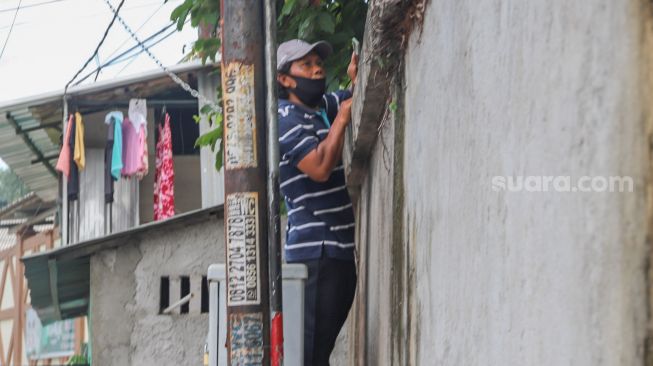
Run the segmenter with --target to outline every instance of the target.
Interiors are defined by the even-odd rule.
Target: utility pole
[[[222,30],[222,71],[224,146],[225,202],[224,206],[227,292],[227,316],[228,364],[233,366],[248,365],[270,365],[270,313],[268,263],[268,182],[266,130],[266,89],[264,0],[221,0]]]

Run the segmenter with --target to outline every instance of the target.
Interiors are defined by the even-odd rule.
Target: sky
[[[104,0],[23,0],[0,62],[0,105],[12,100],[62,89],[93,53],[113,15]],[[125,21],[142,40],[155,33],[170,23],[170,14],[183,0],[170,0],[166,3],[162,0],[126,0],[119,13]],[[150,49],[167,67],[178,63],[189,50],[197,35],[196,31],[187,25],[182,32],[177,32]],[[92,60],[80,77],[98,67],[98,61],[102,63],[136,45],[117,19],[99,52],[99,60]],[[144,52],[136,57],[103,69],[97,81],[109,80],[158,69],[155,64]],[[4,46],[20,0],[0,0],[0,52]],[[120,0],[110,0],[115,9]],[[83,83],[93,82],[93,76]]]

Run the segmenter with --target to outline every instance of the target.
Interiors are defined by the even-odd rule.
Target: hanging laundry
[[[61,172],[68,178],[70,175],[70,147],[69,142],[71,134],[73,122],[73,116],[74,115],[70,114],[66,127],[65,133],[63,137],[62,145],[59,156],[56,166],[56,170]]]
[[[114,181],[120,177],[120,170],[122,167],[122,147],[122,129],[121,125],[123,117],[123,112],[115,111],[108,113],[105,117],[105,122],[108,126],[107,131],[107,139],[105,147],[104,167],[105,183],[104,187],[105,199],[105,203],[112,203],[114,200]],[[114,156],[117,157],[116,161],[119,166],[116,175],[113,174]],[[120,131],[117,135],[116,131]],[[116,153],[116,146],[118,150]]]
[[[122,131],[123,113],[119,111],[114,111],[107,114],[105,118],[105,123],[113,122],[112,126],[113,138],[113,142],[110,166],[110,172],[114,181],[120,179],[122,169],[124,164],[122,156],[123,152],[123,136]]]
[[[147,120],[147,105],[145,99],[131,99],[129,103],[128,117],[132,122],[136,131],[138,131],[141,125],[145,125]]]
[[[173,165],[172,144],[170,126],[170,116],[166,113],[163,127],[158,126],[159,136],[159,140],[156,145],[155,175],[154,190],[154,220],[156,221],[165,219],[174,216],[174,172]]]
[[[114,180],[111,174],[111,166],[113,150],[114,140],[114,131],[115,121],[111,118],[107,130],[107,139],[105,147],[104,164],[104,185],[105,203],[112,203],[114,200]]]
[[[123,142],[123,164],[122,175],[128,177],[135,176],[141,180],[148,170],[147,141],[147,112],[146,101],[143,99],[132,99],[130,102],[128,117],[122,122]]]
[[[69,158],[70,174],[68,180],[67,187],[68,201],[76,201],[79,196],[79,172],[78,167],[74,159],[74,155],[70,153]],[[70,151],[75,151],[76,145],[76,135],[77,123],[71,123],[71,132],[69,138],[69,140],[64,143],[68,143]]]
[[[125,118],[122,123],[122,132],[123,142],[122,159],[123,163],[122,176],[127,177],[133,177],[138,171],[142,148],[140,144],[139,131],[135,129],[129,118]]]
[[[149,169],[147,137],[147,105],[145,99],[130,99],[129,116],[134,126],[139,133],[139,141],[141,148],[139,162],[136,175],[140,180],[147,174]]]
[[[77,111],[75,114],[75,141],[74,156],[74,160],[79,170],[83,170],[85,166],[85,157],[84,134],[84,126],[81,114]]]
[[[147,132],[146,125],[142,125],[139,134],[139,142],[142,148],[140,155],[139,164],[138,170],[136,176],[141,179],[148,174],[149,168],[148,146],[147,139]]]

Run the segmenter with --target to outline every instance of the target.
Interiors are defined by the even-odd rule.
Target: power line
[[[102,68],[114,65],[123,62],[140,54],[144,51],[141,50],[133,55],[128,55],[133,51],[140,48],[140,45],[136,45],[116,56],[110,60],[106,62],[99,67],[87,74],[82,78],[74,83],[73,86],[79,85],[80,84]],[[164,32],[172,27],[176,23],[171,23],[155,33],[150,36],[143,41],[143,43],[147,43]],[[148,47],[151,47],[157,44],[166,39],[176,32],[174,29],[173,31],[165,35]]]
[[[103,36],[92,55],[89,58],[82,67],[83,68],[79,69],[72,79],[67,83],[64,89],[64,95],[65,95],[70,84],[71,84],[96,56],[100,48],[104,42],[108,34],[108,33],[115,21],[118,16],[118,13],[126,0],[121,0],[121,1],[114,13],[114,15],[111,21],[105,31]]]
[[[142,49],[141,51],[134,55],[130,56],[132,59],[129,63],[122,68],[114,77],[117,77],[142,54],[145,52]],[[173,30],[160,39],[148,46],[150,48],[154,47],[155,46],[163,41],[169,37],[177,33],[177,29],[173,29]],[[170,24],[175,26],[175,23]],[[125,60],[120,60],[120,62],[124,61]]]
[[[132,6],[127,6],[122,9],[123,13],[128,10],[134,10],[143,8],[158,4],[159,0],[155,2],[153,2]],[[74,17],[78,20],[94,18],[104,14],[104,13],[93,12],[88,14],[81,14]],[[34,7],[38,5],[45,5],[56,2],[67,1],[71,0],[52,0],[52,1],[36,4],[26,5],[22,5],[19,9],[23,10],[30,7]],[[34,21],[28,21],[26,22],[19,22],[15,24],[16,27],[25,25],[34,24]],[[15,11],[17,8],[8,8],[0,10],[0,13],[4,12]],[[10,25],[0,27],[0,30],[10,28]],[[160,10],[160,6],[156,11]],[[129,40],[129,38],[126,39]]]
[[[27,24],[29,24],[29,22],[19,22],[15,24],[15,27],[21,26]],[[13,25],[9,25],[1,27],[0,26],[0,30],[7,29],[7,28],[11,28],[12,26]]]
[[[138,33],[161,9],[165,4],[166,3],[162,3],[142,24],[136,29],[135,33]],[[112,57],[115,53],[117,53],[120,48],[128,42],[128,41],[132,38],[128,36],[110,55],[106,57],[108,59]]]
[[[136,30],[135,32],[138,33],[161,9],[165,4],[165,2],[164,2],[140,25]],[[124,45],[130,40],[130,37],[127,37],[108,57],[107,55],[107,59],[109,59]],[[97,72],[95,78],[96,82],[103,67],[103,65],[101,65],[97,68]],[[134,59],[138,56],[137,54]],[[132,60],[128,65],[131,64]]]
[[[23,0],[19,0],[18,6],[15,9],[15,11],[11,26],[8,33],[7,37],[3,46],[2,51],[0,51],[0,59],[1,59],[4,53],[5,49],[7,45],[13,29],[17,16],[18,12],[20,9]]]
[[[19,9],[17,8],[22,8],[23,9],[35,7],[43,5],[65,1],[68,1],[66,0],[49,0],[51,1],[47,1],[35,4],[29,4],[21,7],[20,5],[16,8],[12,8],[0,9],[0,13],[13,11]]]
[[[177,84],[194,97],[198,99],[205,104],[210,105],[213,110],[222,113],[222,107],[198,92],[171,71],[157,58],[152,53],[135,34],[131,28],[127,25],[122,17],[118,16],[118,10],[115,9],[108,0],[104,0],[107,5],[118,18],[120,22],[130,35],[139,45],[148,56]]]

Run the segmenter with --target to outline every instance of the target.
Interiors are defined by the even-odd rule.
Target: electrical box
[[[304,322],[304,287],[307,276],[307,267],[302,264],[283,264],[282,269],[282,293],[284,344],[284,366],[302,366],[304,344],[303,340]],[[208,268],[209,294],[209,325],[208,344],[209,366],[227,366],[226,288],[225,264],[213,264]]]

